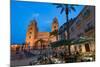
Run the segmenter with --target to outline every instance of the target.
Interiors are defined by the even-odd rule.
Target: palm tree
[[[58,6],[55,7],[60,8],[61,8],[61,13],[60,11],[61,15],[64,11],[66,15],[67,26],[67,30],[68,36],[67,34],[67,39],[70,39],[69,28],[69,13],[72,11],[76,11],[76,8],[75,10],[74,5],[64,4],[54,4]],[[68,46],[69,52],[70,55],[70,45]]]

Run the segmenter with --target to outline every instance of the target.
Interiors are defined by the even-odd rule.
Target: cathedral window
[[[29,33],[32,34],[32,32]]]
[[[32,30],[32,27],[29,29]]]
[[[31,36],[28,37],[31,38]]]
[[[56,26],[54,26],[54,29],[56,29]]]

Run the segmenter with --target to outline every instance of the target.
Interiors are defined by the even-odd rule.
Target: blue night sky
[[[51,25],[54,18],[55,17],[57,17],[59,24],[60,27],[64,22],[65,24],[66,20],[65,14],[64,11],[61,15],[60,12],[61,9],[56,8],[56,6],[50,3],[46,3],[32,2],[21,2],[13,0],[11,2],[11,44],[20,44],[24,43],[26,38],[26,34],[28,26],[29,25],[31,20],[36,19],[39,31],[42,32],[50,32],[51,30]],[[76,17],[83,8],[85,6],[75,6],[76,10],[75,12],[71,12],[69,15],[69,18],[73,18]]]

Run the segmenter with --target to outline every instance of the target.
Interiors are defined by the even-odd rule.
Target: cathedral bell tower
[[[53,20],[52,25],[52,29],[50,35],[50,42],[54,42],[58,40],[58,30],[59,26],[57,18],[55,17]]]
[[[52,28],[52,32],[56,30],[57,32],[58,30],[58,21],[56,17],[53,19]]]
[[[28,28],[26,35],[26,46],[29,48],[33,48],[34,44],[34,40],[38,37],[37,36],[38,31],[37,24],[36,20],[32,20],[31,23]]]

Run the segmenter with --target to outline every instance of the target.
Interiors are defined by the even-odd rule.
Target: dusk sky
[[[31,20],[35,19],[37,22],[38,28],[40,33],[41,32],[50,32],[51,30],[51,25],[54,18],[55,17],[57,17],[59,23],[59,27],[60,26],[67,21],[66,20],[65,14],[64,11],[61,15],[60,12],[61,9],[56,8],[56,6],[50,3],[46,3],[34,2],[21,2],[13,0],[11,2],[11,44],[21,44],[25,42],[27,29],[28,29],[28,25],[29,25]],[[77,16],[83,8],[85,6],[75,6],[76,11],[75,12],[71,12],[69,15],[69,18],[73,18]]]

